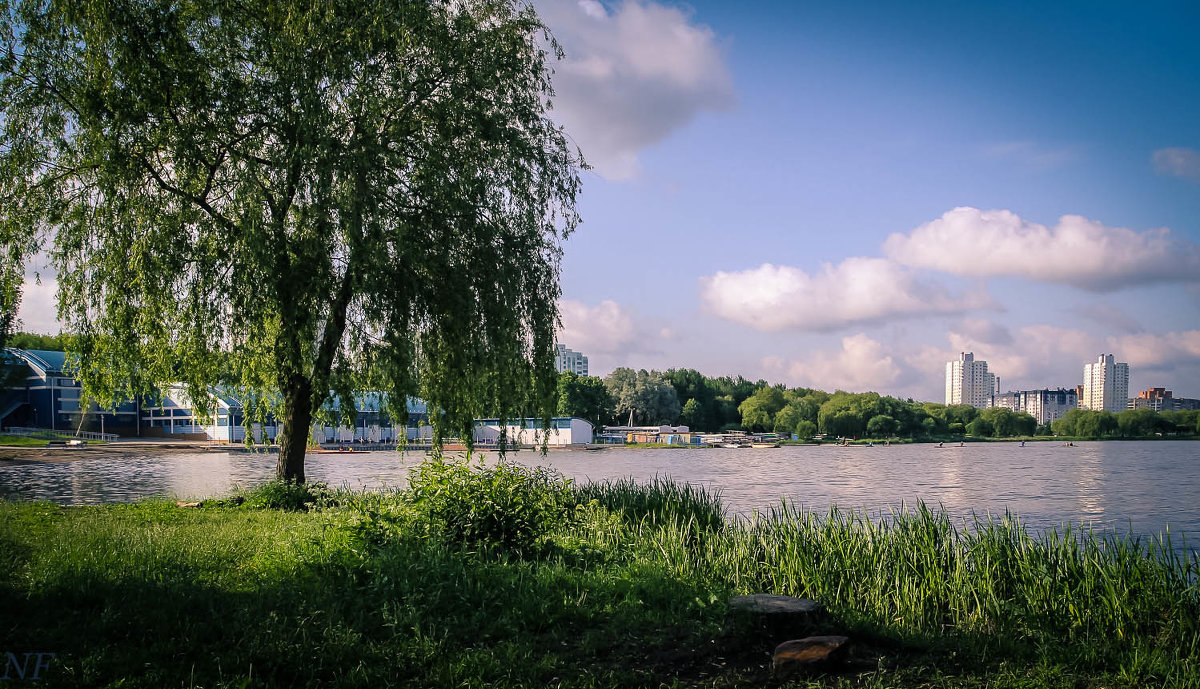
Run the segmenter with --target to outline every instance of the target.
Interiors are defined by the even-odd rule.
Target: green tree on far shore
[[[1119,428],[1117,417],[1111,412],[1098,410],[1072,409],[1065,413],[1063,417],[1054,421],[1052,427],[1055,434],[1065,436],[1091,438],[1099,438],[1113,435]]]
[[[0,246],[4,259],[0,283],[5,300],[25,258],[39,248],[51,249],[63,319],[82,364],[77,372],[87,397],[106,405],[183,381],[199,413],[209,413],[209,389],[220,382],[241,390],[259,419],[270,409],[283,423],[277,477],[302,481],[311,425],[333,393],[349,419],[356,389],[385,390],[393,418],[406,418],[405,401],[414,395],[427,401],[437,443],[447,432],[470,439],[473,419],[484,414],[515,419],[533,409],[548,417],[555,411],[557,375],[552,367],[562,241],[575,227],[581,161],[560,127],[548,117],[553,44],[531,5],[515,0],[270,2],[13,0],[0,2]]]
[[[612,419],[615,407],[614,399],[600,378],[585,376],[580,376],[573,372],[568,371],[560,374],[558,382],[558,400],[557,413],[562,416],[571,416],[585,419],[591,423],[595,432],[599,432],[601,427]]]
[[[663,375],[657,371],[635,370],[627,368],[618,368],[602,380],[614,400],[615,412],[615,420],[620,426],[627,423],[632,415],[634,425],[644,424],[656,425],[673,423],[680,415],[681,407],[674,387],[668,383]]]
[[[60,351],[67,351],[69,338],[64,335],[51,335],[23,332],[17,332],[9,336],[7,346],[20,349],[29,350]]]

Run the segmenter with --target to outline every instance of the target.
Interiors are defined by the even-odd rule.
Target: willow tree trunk
[[[305,482],[304,461],[312,420],[312,389],[311,382],[307,377],[300,375],[292,375],[283,394],[283,429],[281,433],[276,476],[278,480],[300,483]]]

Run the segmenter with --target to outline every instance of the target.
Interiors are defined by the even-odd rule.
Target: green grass
[[[0,434],[0,446],[21,447],[45,447],[49,438],[41,437],[35,437],[18,435]]]
[[[48,442],[52,440],[61,441],[70,439],[57,435],[47,433],[31,436],[4,434],[0,434],[0,447],[46,447]],[[100,445],[107,443],[104,441],[100,441],[90,440],[86,442],[90,445]]]
[[[833,674],[795,678],[789,687],[1115,687],[1200,685],[1200,598],[1197,559],[1182,557],[1171,542],[1061,529],[1035,537],[1012,517],[964,524],[923,506],[871,519],[858,512],[809,513],[786,504],[753,520],[728,520],[717,494],[667,480],[575,485],[545,471],[431,464],[414,491],[362,493],[275,484],[189,510],[162,501],[69,509],[42,503],[0,503],[0,653],[37,650],[58,653],[42,686],[123,687],[436,687],[781,686],[769,673],[769,641],[733,637],[723,631],[725,603],[732,594],[768,592],[814,597],[832,612],[826,631],[846,631],[857,643],[849,664]]]

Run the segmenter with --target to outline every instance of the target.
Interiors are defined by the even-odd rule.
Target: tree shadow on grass
[[[147,569],[117,571],[58,568],[58,575],[29,588],[8,580],[0,584],[0,607],[8,621],[0,627],[0,649],[56,652],[45,686],[385,686],[389,684],[419,686],[584,686],[593,685],[656,686],[683,671],[699,678],[702,673],[680,665],[703,663],[701,644],[710,639],[718,613],[697,602],[710,600],[709,591],[641,569],[633,574],[511,558],[501,553],[480,553],[413,539],[385,546],[358,560],[307,564],[274,579],[238,587],[210,583],[212,572],[177,562]],[[22,550],[14,560],[32,555]]]
[[[56,652],[42,686],[135,687],[582,686],[759,686],[780,684],[770,676],[770,651],[781,639],[739,637],[724,630],[725,603],[731,591],[670,574],[665,567],[643,558],[617,562],[600,553],[547,551],[539,557],[522,557],[501,550],[450,545],[402,535],[374,547],[329,549],[324,557],[295,561],[267,576],[237,576],[245,563],[233,554],[193,556],[177,541],[175,554],[148,566],[122,566],[118,556],[105,567],[59,566],[32,582],[0,575],[0,652]],[[979,677],[1040,664],[1038,648],[995,634],[956,632],[935,638],[903,634],[864,618],[830,622],[804,633],[846,633],[858,642],[849,662],[822,675],[800,677],[800,684],[870,686],[880,665],[918,677],[947,672]],[[0,532],[0,563],[14,573],[38,553],[27,543]]]

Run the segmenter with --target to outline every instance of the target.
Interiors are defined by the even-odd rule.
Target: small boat
[[[724,443],[721,447],[733,449],[737,449],[750,447],[750,445],[743,444],[739,443]]]
[[[757,443],[752,443],[750,447],[756,449],[777,448],[781,446],[777,443],[759,442],[755,442]]]

